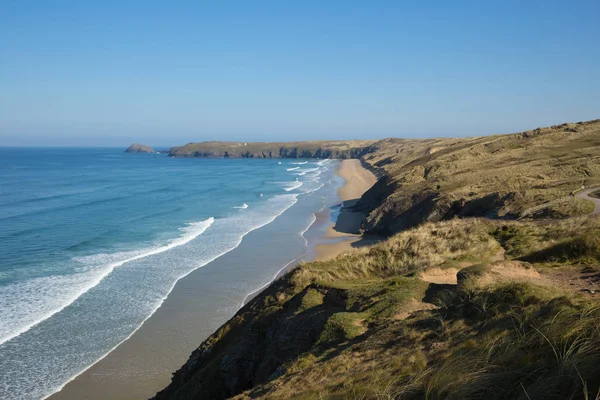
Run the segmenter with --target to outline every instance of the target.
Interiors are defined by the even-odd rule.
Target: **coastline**
[[[352,248],[362,238],[358,233],[363,215],[350,209],[365,191],[376,181],[375,176],[361,165],[359,160],[342,160],[335,173],[345,181],[336,193],[342,203],[337,206],[339,212],[332,207],[313,214],[313,218],[300,235],[310,249],[302,255],[279,265],[283,265],[268,283],[247,295],[235,309],[229,308],[223,309],[223,317],[206,319],[201,317],[208,314],[205,306],[198,299],[198,292],[210,291],[212,288],[200,286],[210,271],[236,265],[238,251],[234,251],[216,260],[205,268],[200,268],[180,280],[158,310],[153,314],[126,340],[101,359],[63,386],[61,390],[46,398],[53,400],[97,399],[104,398],[118,399],[145,398],[152,396],[170,382],[172,372],[183,364],[193,349],[225,322],[244,304],[303,259],[325,260]],[[264,248],[266,256],[254,255],[254,264],[260,267],[268,255],[272,255],[272,249],[259,242],[256,234],[250,233],[241,245],[246,252]],[[318,239],[310,247],[304,234],[310,230],[318,231]],[[277,234],[276,224],[265,228],[272,231],[268,237]],[[214,289],[212,296],[225,296]],[[313,254],[307,254],[311,249]]]
[[[344,184],[339,189],[337,194],[341,201],[339,213],[335,221],[329,224],[322,242],[316,245],[315,250],[316,255],[315,260],[320,261],[327,260],[353,248],[368,245],[376,242],[380,239],[373,237],[363,237],[360,233],[360,225],[366,214],[352,209],[362,195],[376,183],[377,179],[373,173],[362,166],[360,159],[342,160],[336,172],[339,176],[345,180]],[[325,211],[317,215],[317,220],[330,219]]]

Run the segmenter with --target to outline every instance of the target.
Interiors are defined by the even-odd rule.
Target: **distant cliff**
[[[278,143],[264,142],[233,142],[212,141],[206,142],[190,143],[183,146],[173,147],[168,154],[175,157],[201,157],[224,158],[334,158],[338,159],[359,158],[376,150],[376,141],[320,141],[298,142],[282,142]]]
[[[125,150],[125,152],[130,153],[153,153],[155,152],[153,148],[142,144],[136,143],[134,143]]]

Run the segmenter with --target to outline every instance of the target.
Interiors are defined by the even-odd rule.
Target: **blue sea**
[[[38,399],[47,397],[131,336],[160,306],[180,279],[237,248],[248,233],[265,231],[264,242],[269,242],[268,224],[284,216],[295,222],[277,232],[277,265],[262,269],[248,257],[249,273],[244,273],[243,266],[234,272],[224,269],[219,279],[235,281],[236,288],[226,300],[230,317],[248,296],[272,280],[278,270],[310,253],[310,242],[304,234],[315,221],[315,213],[336,205],[339,201],[335,194],[343,182],[334,172],[338,162],[333,160],[171,158],[164,154],[128,154],[116,148],[0,148],[0,399]],[[210,304],[209,294],[198,293],[198,301]]]

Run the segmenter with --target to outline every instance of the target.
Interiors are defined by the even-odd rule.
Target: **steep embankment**
[[[199,157],[264,158],[335,158],[339,159],[358,158],[376,150],[376,141],[325,141],[272,143],[264,142],[233,142],[214,141],[208,142],[191,143],[171,149],[169,155],[177,157]]]
[[[595,366],[600,360],[600,304],[595,294],[600,288],[597,279],[588,279],[581,288],[583,274],[598,275],[600,220],[596,217],[581,217],[553,224],[542,221],[504,223],[497,221],[470,219],[425,224],[399,234],[373,247],[354,250],[331,261],[304,264],[275,283],[241,310],[193,353],[188,362],[174,375],[172,384],[157,395],[156,399],[222,399],[226,398],[305,399],[372,399],[391,398],[416,399],[437,398],[460,399],[545,399],[584,398],[584,394],[596,393],[600,380],[600,372]],[[431,276],[439,277],[445,270],[459,276],[459,284],[431,283]],[[503,261],[501,242],[512,261]]]
[[[388,140],[377,143],[377,151],[365,155],[362,160],[385,174],[357,205],[371,211],[363,227],[369,232],[398,233],[376,246],[355,249],[332,260],[302,264],[252,300],[198,348],[156,399],[292,399],[434,399],[592,399],[600,389],[600,298],[600,217],[591,214],[593,203],[580,198],[544,211],[527,220],[504,220],[537,203],[565,196],[584,183],[591,187],[600,180],[600,120],[586,123],[568,124],[517,134],[468,139]],[[477,215],[494,218],[471,218]]]
[[[567,196],[584,184],[589,187],[600,185],[600,120],[570,124],[566,124],[514,134],[461,139],[439,139],[417,140],[388,139],[378,143],[378,151],[363,156],[366,162],[385,171],[385,178],[364,195],[360,205],[371,212],[363,226],[365,231],[381,234],[392,234],[424,222],[478,216],[489,218],[512,219],[520,217],[522,212],[534,206]],[[536,218],[557,218],[587,214],[593,210],[593,203],[581,198],[573,197],[527,217]]]

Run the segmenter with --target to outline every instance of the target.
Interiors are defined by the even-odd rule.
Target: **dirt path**
[[[590,193],[600,190],[600,188],[597,187],[593,188],[586,189],[576,195],[579,197],[593,202],[595,206],[594,210],[591,214],[593,215],[600,214],[600,199],[589,196]]]

